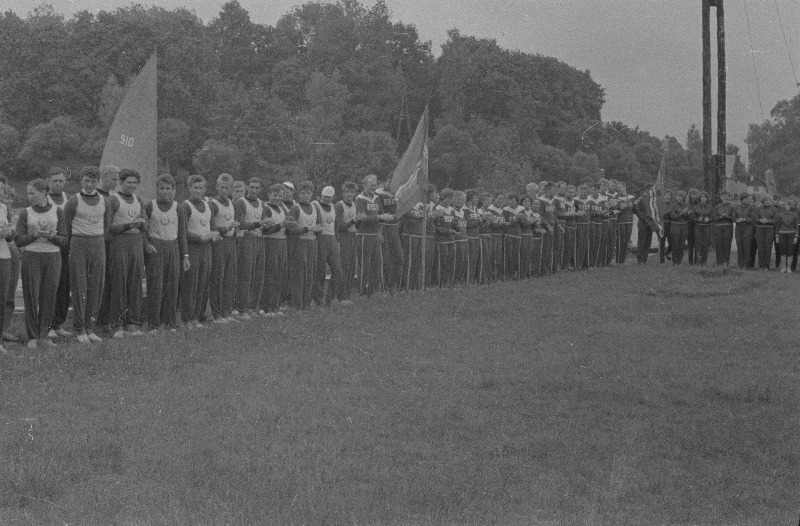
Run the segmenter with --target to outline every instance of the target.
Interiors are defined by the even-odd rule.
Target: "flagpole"
[[[427,241],[426,237],[427,231],[428,204],[427,199],[427,192],[423,192],[423,209],[422,234],[421,260],[422,262],[420,270],[421,277],[420,286],[420,290],[425,290],[426,266],[426,247]]]

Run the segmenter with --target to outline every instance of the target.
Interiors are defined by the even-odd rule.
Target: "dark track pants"
[[[273,312],[278,311],[285,296],[288,286],[287,282],[288,276],[288,258],[287,239],[283,238],[265,238],[265,277],[261,303],[262,309],[268,312]]]
[[[531,263],[533,244],[533,235],[529,233],[525,233],[521,235],[520,248],[520,256],[519,279],[526,279],[531,277]]]
[[[105,242],[103,236],[89,237],[72,236],[70,242],[69,259],[71,294],[73,313],[73,326],[78,333],[85,331],[90,332],[94,330],[97,320],[105,284],[106,262]]]
[[[383,239],[382,246],[383,274],[383,287],[387,290],[399,290],[401,283],[401,279],[404,255],[400,235],[400,225],[396,223],[392,224],[381,224],[381,231]]]
[[[505,273],[506,279],[513,280],[519,279],[519,271],[521,263],[520,247],[521,243],[521,237],[505,234],[504,239]]]
[[[67,319],[70,302],[69,269],[68,247],[60,250],[61,256],[61,268],[55,303],[55,309],[53,317],[52,329],[57,330],[61,328]]]
[[[672,248],[672,260],[673,264],[678,265],[682,263],[683,259],[684,251],[686,244],[686,238],[688,231],[688,227],[686,222],[677,222],[673,221],[671,225],[670,237],[670,241]]]
[[[14,257],[6,259],[0,259],[0,298],[4,298],[7,296],[10,283],[10,279],[14,271],[15,265]],[[6,308],[0,308],[0,327],[2,327],[3,333],[6,329],[11,315],[7,313]],[[0,335],[0,345],[3,341],[2,335]],[[15,289],[16,287],[16,279],[15,281]]]
[[[588,268],[589,242],[589,223],[577,223],[576,228],[576,244],[575,255],[576,269],[584,269]]]
[[[358,259],[359,283],[359,289],[361,295],[371,296],[374,292],[380,290],[382,267],[382,258],[381,247],[378,234],[360,233],[356,233],[356,250]]]
[[[52,324],[61,269],[61,252],[36,252],[22,251],[21,271],[24,303],[25,307],[25,323],[28,340],[46,338]],[[10,264],[10,260],[3,259],[0,264]]]
[[[342,272],[340,249],[339,243],[334,235],[317,235],[317,261],[315,275],[315,282],[313,290],[313,300],[317,305],[330,304],[334,297],[341,301],[343,299],[340,295],[341,288]],[[331,277],[328,285],[327,292],[325,291],[326,271],[326,264],[330,270]]]
[[[237,285],[237,272],[238,268],[237,249],[237,240],[233,237],[224,237],[212,244],[212,260],[209,287],[209,302],[213,318],[227,317],[231,315],[233,310]]]
[[[169,328],[177,328],[177,317],[179,282],[181,274],[181,257],[179,245],[177,240],[168,241],[151,238],[150,242],[156,250],[155,254],[145,254],[147,287],[146,308],[146,318],[150,329],[155,329],[163,325]]]
[[[608,221],[606,237],[605,265],[608,266],[616,259],[618,228],[616,217],[611,217]]]
[[[441,287],[452,287],[455,271],[455,253],[456,249],[454,241],[446,241],[444,242],[436,242],[436,266],[435,270],[437,283]]]
[[[565,225],[559,221],[555,227],[554,225],[553,240],[553,250],[550,265],[551,263],[550,273],[557,273],[561,268],[561,262],[564,246],[564,231],[561,230]]]
[[[339,232],[337,235],[340,247],[340,253],[342,268],[342,280],[340,284],[339,299],[346,300],[351,297],[351,292],[356,270],[357,261],[356,248],[356,234],[353,232]]]
[[[142,302],[142,281],[144,274],[144,258],[142,234],[117,234],[108,243],[108,260],[110,268],[106,275],[110,278],[108,303],[109,313],[109,322],[112,328],[130,325],[140,325],[140,321]]]
[[[255,236],[245,235],[237,239],[237,280],[238,284],[236,290],[236,308],[241,312],[258,309],[262,293],[265,270],[265,250],[263,238]]]
[[[733,235],[733,224],[730,222],[721,222],[713,224],[714,245],[717,265],[724,264],[729,264],[730,260],[732,239]]]
[[[543,270],[543,255],[544,235],[538,233],[533,235],[531,254],[530,270],[529,272],[531,277],[541,277]]]
[[[211,270],[212,251],[210,242],[200,243],[190,243],[188,245],[188,251],[190,262],[190,270],[182,272],[179,285],[180,306],[183,322],[198,321],[205,313],[208,302],[209,281]]]
[[[306,309],[311,306],[317,263],[317,239],[294,238],[291,243],[292,247],[289,253],[288,267],[291,268],[289,285],[290,289],[290,306],[295,309]]]
[[[476,273],[476,280],[478,284],[483,285],[488,283],[491,270],[491,247],[492,241],[491,234],[481,234],[479,238],[480,248],[478,264],[475,269]]]
[[[561,269],[576,268],[575,261],[576,248],[577,230],[577,226],[573,221],[564,225],[565,229],[563,237],[563,244],[561,262]]]
[[[469,243],[468,239],[460,239],[455,241],[454,281],[454,284],[459,285],[466,285],[468,281],[468,277],[471,270],[469,256]]]
[[[405,245],[404,269],[402,279],[402,287],[406,290],[420,290],[424,287],[421,273],[422,269],[422,236],[408,234],[404,234]],[[431,257],[431,254],[426,254],[427,259]]]
[[[671,258],[672,249],[671,240],[671,221],[665,219],[662,224],[663,226],[663,234],[659,240],[659,257],[660,263],[664,263],[669,254]]]
[[[755,229],[754,225],[743,223],[737,223],[736,228],[737,258],[739,267],[742,268],[752,267],[750,264],[752,245],[755,235]]]
[[[637,261],[640,263],[647,263],[649,254],[650,247],[652,240],[653,231],[650,225],[645,221],[638,221],[637,246]]]
[[[772,246],[774,242],[775,230],[774,225],[756,225],[756,236],[759,268],[769,269],[771,265],[772,253]]]
[[[599,266],[599,255],[602,249],[601,245],[602,235],[602,223],[598,220],[592,220],[589,225],[588,245],[589,249],[588,262],[588,267],[593,268]]]
[[[470,284],[478,284],[481,282],[482,264],[482,242],[480,237],[472,237],[468,239],[468,271],[467,282]]]
[[[711,223],[702,223],[696,222],[694,224],[695,256],[695,263],[699,265],[707,265],[708,255],[711,239],[712,228]]]
[[[689,265],[694,265],[697,261],[697,242],[695,234],[696,233],[695,229],[696,223],[693,221],[688,221],[687,224],[687,257]]]
[[[617,263],[622,264],[627,261],[628,253],[628,247],[631,239],[632,229],[632,222],[617,222]]]
[[[504,242],[502,234],[496,233],[492,233],[492,272],[491,279],[493,282],[505,280]]]

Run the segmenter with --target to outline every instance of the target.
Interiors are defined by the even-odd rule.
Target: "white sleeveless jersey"
[[[312,204],[320,218],[320,222],[323,229],[320,233],[320,235],[335,236],[335,225],[336,211],[334,206],[330,204],[330,211],[325,211],[322,207],[321,203],[314,201]]]
[[[252,223],[260,222],[263,216],[263,202],[259,199],[257,199],[258,205],[256,206],[252,205],[246,198],[242,198],[245,205],[245,212],[243,222]],[[250,230],[248,235],[251,235],[257,237],[262,237],[262,232],[260,228],[254,230]]]
[[[272,212],[267,225],[273,225],[282,224],[286,219],[287,215],[283,206],[279,205],[273,206],[266,203],[262,206]],[[279,231],[263,236],[270,239],[286,239],[285,227],[282,226]]]
[[[148,223],[149,233],[152,238],[158,239],[164,241],[173,241],[177,239],[178,233],[178,206],[177,202],[172,202],[169,210],[163,213],[158,206],[156,200],[152,200],[152,211]]]
[[[234,208],[233,203],[229,198],[227,206],[222,204],[219,200],[213,198],[209,200],[217,206],[218,211],[214,218],[215,227],[229,228],[234,221]],[[230,229],[225,235],[225,237],[233,237],[235,233],[233,229]]]
[[[201,213],[190,200],[185,201],[192,209],[191,215],[189,216],[186,228],[187,232],[202,237],[207,237],[211,231],[210,225],[211,215],[210,207],[206,204],[205,211]]]
[[[297,226],[309,228],[317,223],[317,210],[315,206],[311,206],[312,213],[308,214],[304,212],[302,205],[297,204],[299,211],[299,216],[297,220]],[[299,235],[298,239],[316,239],[316,234],[310,231]]]
[[[112,226],[119,226],[130,223],[141,216],[141,204],[139,200],[136,196],[133,196],[133,202],[129,203],[117,193],[113,196],[119,202],[119,206],[112,219]],[[120,233],[125,234],[137,234],[141,231],[137,228],[133,228]]]
[[[57,213],[58,209],[54,204],[47,212],[41,213],[37,212],[31,207],[27,207],[27,229],[29,234],[35,234],[41,231],[47,231],[56,232],[57,228],[58,217]],[[41,238],[37,238],[34,242],[24,247],[24,250],[31,252],[60,252],[60,248],[47,239]],[[8,249],[6,244],[6,251]]]
[[[90,237],[100,236],[104,235],[104,226],[105,200],[102,195],[98,195],[99,201],[97,205],[92,206],[86,203],[82,196],[78,193],[76,212],[72,224],[72,234],[77,236]]]

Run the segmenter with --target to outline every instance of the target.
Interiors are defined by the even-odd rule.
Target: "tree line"
[[[41,175],[54,163],[69,168],[99,162],[106,135],[129,82],[154,50],[158,53],[158,153],[160,168],[181,178],[193,172],[211,176],[226,171],[241,179],[255,175],[282,180],[310,179],[336,185],[374,172],[382,178],[390,174],[426,104],[431,108],[430,177],[435,184],[457,188],[514,188],[532,180],[566,180],[575,183],[604,176],[625,181],[632,190],[641,190],[653,181],[666,148],[668,180],[676,187],[702,186],[702,142],[695,126],[688,131],[685,148],[674,136],[662,141],[645,131],[601,118],[605,90],[589,75],[554,58],[500,48],[495,40],[471,37],[451,29],[438,57],[434,57],[430,43],[421,40],[414,25],[393,20],[383,0],[368,8],[355,0],[307,3],[288,12],[273,27],[256,23],[236,0],[224,3],[217,17],[206,25],[192,11],[136,5],[97,13],[82,11],[68,19],[44,4],[23,18],[9,11],[0,15],[0,169],[12,178],[25,179]]]

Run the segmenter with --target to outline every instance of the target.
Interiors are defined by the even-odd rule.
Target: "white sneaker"
[[[231,313],[231,316],[239,316],[240,314],[241,313],[237,310],[233,310]]]
[[[87,334],[88,339],[92,342],[102,342],[103,340],[102,338],[97,335],[93,332]]]
[[[73,333],[63,328],[61,328],[56,331],[57,336],[58,335],[64,337],[69,337],[73,336]]]
[[[47,338],[53,339],[57,337],[58,335],[56,331],[52,329],[50,329],[47,335]]]
[[[37,340],[35,339],[29,339],[26,345],[27,348],[32,349],[36,349],[38,346]]]
[[[276,316],[277,314],[274,312],[267,312],[265,315],[265,317],[269,317],[271,318]]]
[[[262,316],[262,317],[266,315],[266,311],[265,311],[262,309],[258,311],[258,315]]]
[[[252,320],[252,317],[246,313],[244,313],[239,315],[239,319],[242,320],[249,321],[247,320]]]
[[[90,341],[88,335],[84,333],[82,333],[77,336],[77,341],[82,344],[86,344],[90,343]]]
[[[200,322],[197,322],[195,326],[196,328],[201,329],[208,328]]]
[[[115,338],[119,339],[124,338],[124,331],[121,329],[119,329],[114,332],[112,337]],[[90,338],[91,340],[91,336],[90,334]]]
[[[276,316],[284,316],[285,314],[285,313],[282,308],[281,310],[280,310],[276,312],[275,313]]]

